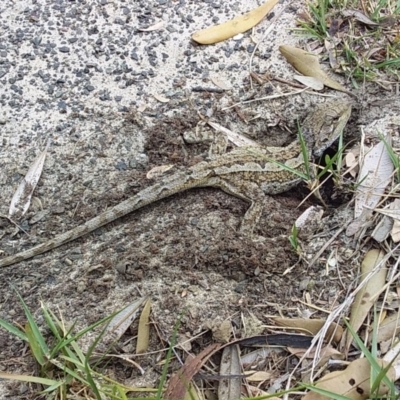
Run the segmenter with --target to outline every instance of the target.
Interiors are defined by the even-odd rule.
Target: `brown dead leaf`
[[[137,341],[136,348],[136,354],[141,354],[145,353],[148,349],[150,333],[149,319],[151,307],[151,301],[152,300],[148,299],[145,304],[143,309],[139,320],[138,331]]]
[[[377,342],[379,343],[385,341],[386,341],[395,337],[400,333],[400,312],[391,315],[383,320],[379,325],[379,327],[377,335]]]
[[[353,94],[348,91],[340,84],[331,78],[322,70],[316,55],[295,47],[287,45],[283,45],[279,47],[281,53],[292,66],[299,72],[306,76],[313,77],[320,81],[325,85],[331,88],[348,94],[354,96]]]
[[[248,13],[221,24],[204,29],[193,33],[192,39],[198,43],[203,44],[213,44],[230,38],[240,33],[247,31],[259,23],[280,0],[267,0],[264,4]]]
[[[314,319],[292,318],[286,318],[275,317],[273,320],[277,326],[285,327],[294,331],[304,333],[311,333],[312,335],[316,335],[324,325],[326,321],[321,319]],[[332,322],[326,334],[325,340],[329,341],[332,339],[336,343],[340,342],[343,332],[343,328],[339,325]]]
[[[365,357],[351,362],[345,370],[332,372],[326,375],[318,381],[315,385],[318,388],[326,390],[333,393],[341,395],[353,400],[367,400],[371,394],[370,390],[371,386],[370,378],[371,376],[371,365]],[[302,398],[302,400],[325,400],[329,398],[322,395],[311,391]],[[374,392],[374,396],[381,396],[388,393],[389,388],[382,382],[376,392]],[[392,366],[388,371],[386,375],[390,380],[394,381],[395,377],[395,372]],[[378,363],[383,369],[389,364],[382,360],[377,360]]]
[[[361,275],[359,279],[360,283],[381,263],[379,270],[367,281],[356,295],[350,311],[350,319],[349,323],[356,333],[363,323],[371,308],[374,304],[378,295],[381,293],[385,284],[387,272],[386,267],[386,263],[382,263],[385,256],[385,252],[375,249],[371,249],[365,256],[361,266]],[[353,340],[353,338],[350,331],[346,331],[345,340],[345,351],[347,352]]]
[[[185,362],[182,368],[174,374],[170,380],[164,395],[166,400],[182,400],[185,398],[190,382],[195,374],[199,371],[202,366],[214,353],[220,349],[221,345],[219,344],[214,344],[207,347],[199,354],[195,357],[188,357]]]

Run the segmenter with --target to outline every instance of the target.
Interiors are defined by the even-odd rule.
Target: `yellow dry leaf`
[[[379,328],[377,334],[377,344],[382,342],[393,338],[397,336],[400,332],[400,313],[398,312],[386,318],[379,324]]]
[[[149,340],[150,333],[149,318],[151,307],[151,301],[152,300],[148,299],[142,311],[139,321],[138,330],[138,334],[136,348],[136,354],[141,354],[146,352],[148,348]]]
[[[221,24],[204,29],[193,33],[192,39],[198,43],[203,44],[213,44],[230,38],[240,33],[247,31],[259,23],[278,2],[280,0],[267,0],[264,4],[248,13]]]
[[[247,380],[251,382],[262,382],[270,379],[273,377],[273,373],[269,371],[255,371],[249,372],[248,370],[246,377]]]
[[[325,85],[333,89],[344,92],[348,94],[353,96],[353,94],[349,92],[340,84],[331,78],[322,70],[316,55],[295,47],[287,45],[283,45],[279,47],[281,53],[292,66],[299,72],[306,76],[314,77],[320,81]]]
[[[385,266],[387,265],[381,261],[386,257],[384,251],[373,249],[368,251],[362,262],[361,269],[360,283],[370,274],[372,270],[376,269],[377,265],[381,263],[378,271],[366,282],[362,288],[356,295],[353,303],[351,307],[349,324],[356,333],[359,330],[371,308],[374,304],[378,295],[382,292],[385,284],[387,272]],[[344,336],[345,342],[345,349],[348,350],[353,340],[352,334],[348,330]]]
[[[351,362],[345,370],[332,372],[326,375],[317,382],[315,386],[333,393],[341,395],[353,400],[361,400],[368,399],[371,394],[370,390],[371,386],[370,378],[371,374],[371,365],[365,357]],[[324,400],[329,398],[322,395],[311,391],[302,398],[302,400]],[[374,397],[381,396],[388,393],[388,387],[382,382],[376,392],[374,392]],[[394,381],[395,379],[395,372],[393,367],[391,367],[386,374],[389,380]],[[378,363],[383,369],[389,364],[382,360],[377,360]]]
[[[321,319],[315,319],[293,318],[286,318],[275,317],[273,320],[277,326],[285,327],[294,331],[302,333],[308,333],[314,335],[316,335],[324,325],[326,321]],[[329,341],[332,336],[332,340],[336,343],[340,341],[343,333],[343,328],[339,325],[335,323],[331,323],[330,327],[328,329],[326,334],[325,339]]]

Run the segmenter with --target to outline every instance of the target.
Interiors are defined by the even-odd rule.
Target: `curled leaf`
[[[264,4],[248,13],[221,24],[204,29],[196,32],[192,35],[192,39],[198,43],[203,44],[213,44],[225,40],[250,29],[259,23],[278,2],[280,0],[267,0]]]
[[[324,84],[324,85],[336,90],[344,92],[348,94],[353,95],[349,92],[341,85],[339,83],[332,79],[322,70],[316,55],[295,47],[287,45],[283,45],[279,47],[281,53],[292,66],[299,72],[306,76],[315,78]]]

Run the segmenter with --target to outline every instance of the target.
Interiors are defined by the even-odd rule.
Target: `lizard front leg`
[[[253,232],[261,217],[264,205],[265,198],[265,194],[257,183],[240,179],[236,180],[219,177],[218,176],[210,179],[210,186],[217,187],[227,193],[250,203],[250,206],[246,212],[240,225],[239,230],[240,233],[246,236],[252,236]]]

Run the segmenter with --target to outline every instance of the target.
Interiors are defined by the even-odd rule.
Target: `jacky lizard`
[[[153,185],[102,213],[96,217],[64,233],[59,234],[49,241],[17,254],[6,257],[0,260],[0,267],[8,266],[51,250],[85,235],[94,230],[134,211],[159,200],[188,189],[202,187],[216,187],[232,195],[249,202],[250,206],[245,214],[239,230],[243,234],[251,235],[262,214],[265,195],[271,195],[284,192],[297,185],[302,180],[299,176],[289,170],[282,167],[278,163],[284,164],[294,170],[304,172],[304,161],[299,140],[295,141],[285,147],[262,147],[250,146],[237,148],[230,152],[218,156],[208,161],[201,162],[183,171],[161,178],[160,182]],[[348,121],[351,111],[351,106],[342,100],[336,100],[321,105],[305,119],[302,128],[302,132],[308,147],[310,155],[318,156],[335,141]]]

